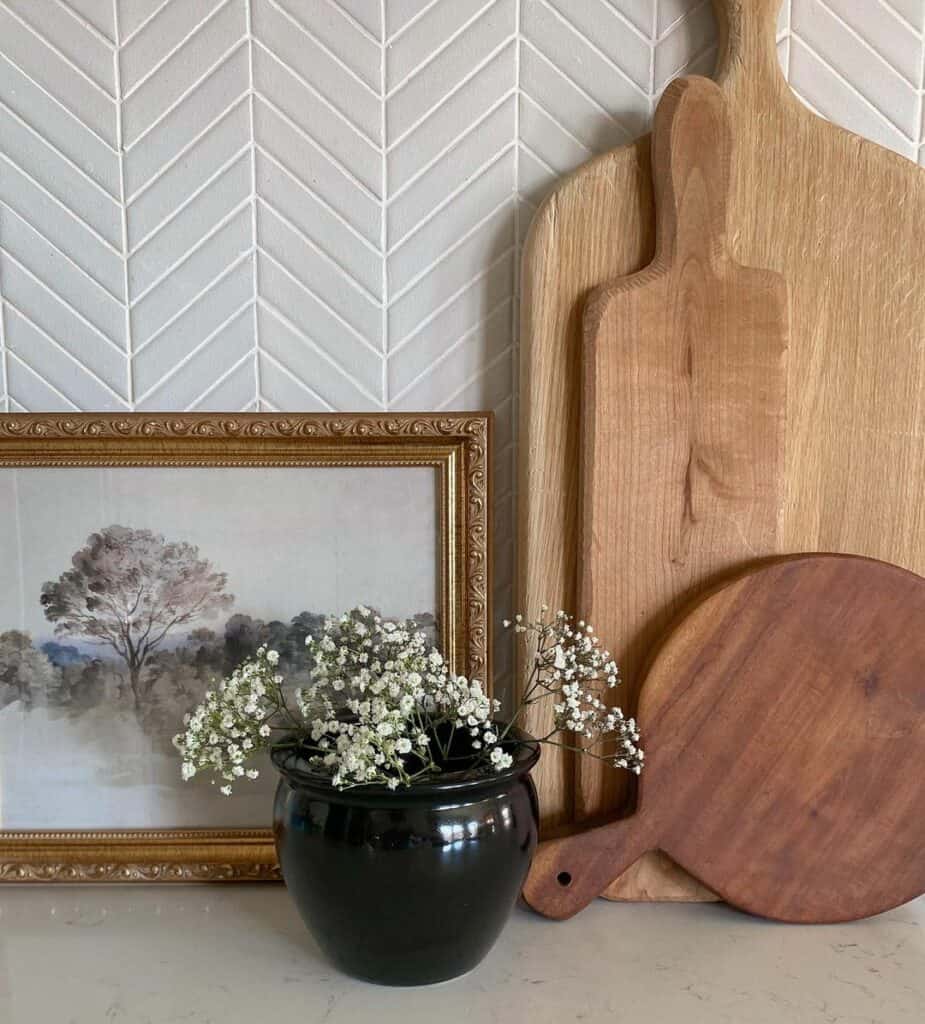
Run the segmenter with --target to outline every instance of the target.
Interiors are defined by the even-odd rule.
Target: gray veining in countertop
[[[513,1022],[637,1022],[643,1024],[921,1024],[925,1019],[925,899],[866,922],[836,926],[784,926],[753,919],[720,905],[618,905],[600,901],[571,921],[554,924],[518,908],[493,953],[477,970],[462,979],[425,989],[387,989],[347,979],[324,961],[281,887],[274,886],[196,887],[12,887],[0,889],[0,1023],[11,1024],[262,1024],[271,1020],[315,1024],[375,1021],[379,1024],[453,1024],[458,1021]]]

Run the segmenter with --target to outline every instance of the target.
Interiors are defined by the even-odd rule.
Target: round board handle
[[[548,918],[565,919],[576,914],[601,895],[610,883],[651,848],[642,813],[569,836],[542,842],[538,848],[523,889],[523,898],[531,908]]]

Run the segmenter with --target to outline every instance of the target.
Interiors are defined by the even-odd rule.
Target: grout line
[[[125,148],[128,153],[133,149],[175,111],[194,93],[219,69],[230,60],[233,55],[245,44],[245,37],[236,41],[225,51],[178,97],[152,121]]]
[[[294,372],[277,357],[265,352],[266,360],[291,380],[295,384],[314,398],[329,411],[336,411],[329,401],[322,396],[301,377]],[[281,411],[265,399],[261,400],[269,407],[269,411],[277,412]]]
[[[827,60],[804,39],[799,36],[791,35],[791,48],[796,41],[807,52],[835,78],[870,111],[885,125],[894,131],[906,141],[914,145],[915,139],[907,131],[894,121],[869,98],[843,73],[833,64]]]
[[[121,355],[125,354],[125,344],[114,340],[32,270],[18,259],[9,248],[0,247],[0,252],[25,275],[65,309],[71,315],[95,335]],[[68,261],[93,284],[103,290],[83,269],[58,250],[40,233],[36,232],[38,238]],[[28,226],[28,222],[23,220],[16,211],[0,201],[0,207],[15,216]],[[110,295],[107,290],[106,295]]]
[[[40,145],[49,150],[65,163],[79,176],[109,200],[114,206],[120,203],[119,197],[113,194],[45,136],[17,112],[0,99],[0,108],[38,141]]]
[[[133,296],[129,304],[132,309],[165,281],[180,267],[202,249],[227,226],[232,223],[251,201],[250,196],[246,196],[241,199],[217,221],[208,228],[206,232],[191,245],[187,247],[174,261],[165,268],[147,285],[137,294]]]
[[[895,64],[882,53],[862,34],[857,30],[831,6],[831,0],[816,0],[820,9],[842,26],[845,31],[850,35],[870,54],[891,72],[914,89],[916,85],[908,79],[904,73],[899,70]],[[790,1],[792,14],[792,0]]]
[[[386,22],[382,20],[382,37],[386,46],[392,45],[442,0],[425,0],[423,6],[399,29],[390,38],[387,34]]]
[[[902,26],[910,31],[919,39],[925,40],[925,25],[921,20],[918,26],[912,23],[889,2],[886,0],[875,0],[878,6],[889,16],[893,18]]]
[[[454,137],[423,165],[419,167],[409,179],[402,184],[400,188],[389,197],[387,205],[390,205],[439,163],[439,161],[466,140],[494,114],[498,112],[509,99],[517,93],[516,86],[504,93],[491,104],[487,109],[466,125],[462,131]]]
[[[505,38],[432,106],[412,124],[401,133],[388,147],[388,151],[394,149],[423,124],[445,104],[479,75],[483,69],[493,62],[507,46],[516,41],[516,37],[513,33]]]
[[[333,357],[324,345],[318,342],[274,305],[261,297],[259,304],[271,316],[285,327],[321,358],[342,375],[360,393],[366,398],[370,400],[377,409],[382,409],[380,399],[359,382],[353,374]],[[270,353],[266,353],[267,358],[271,358],[278,363],[278,357],[271,357]]]
[[[616,61],[613,56],[608,54],[584,32],[580,29],[547,0],[537,0],[568,30],[572,32],[580,40],[607,65],[610,70],[616,73],[618,77],[627,83],[633,91],[645,97],[645,91]]]
[[[786,77],[789,84],[790,83],[792,64],[793,42],[793,0],[788,0],[787,31],[786,35],[787,43]]]
[[[393,302],[400,300],[447,258],[473,237],[478,231],[512,201],[512,196],[507,196],[498,203],[486,214],[449,245],[433,260],[406,283],[392,299]]]
[[[443,412],[465,391],[480,379],[489,375],[497,366],[512,351],[512,346],[509,345],[488,363],[476,371],[460,384],[458,388],[450,395],[437,405],[436,411]]]
[[[323,52],[347,74],[353,80],[375,98],[377,98],[375,91],[354,69],[335,53],[300,20],[284,7],[276,0],[263,0],[271,7]]]
[[[523,39],[521,45],[526,46],[535,54],[537,58],[563,79],[581,96],[592,106],[598,110],[607,120],[618,128],[625,135],[627,142],[636,138],[636,133],[632,131],[625,125],[606,107],[589,93],[541,50],[527,39]]]
[[[194,359],[196,355],[203,351],[224,331],[245,312],[251,303],[249,299],[241,304],[218,325],[214,328],[203,338],[196,342],[194,346],[185,353],[182,358],[172,364],[170,368],[150,387],[139,397],[138,401],[142,402],[146,400],[172,378],[188,363]]]
[[[163,163],[130,195],[126,196],[126,205],[131,206],[161,180],[165,174],[185,157],[227,119],[229,119],[249,94],[245,90],[225,107],[222,112],[211,121]],[[247,146],[242,146],[235,156],[239,155]],[[182,208],[182,204],[175,209]]]
[[[2,277],[0,277],[0,376],[2,376],[2,382],[4,410],[6,413],[10,413],[9,394],[8,364],[5,329],[5,311],[6,307],[2,295]]]
[[[332,101],[325,96],[307,79],[294,69],[291,65],[286,63],[256,37],[251,40],[252,47],[256,46],[282,69],[285,74],[294,79],[320,103],[328,109],[339,119],[356,135],[372,149],[379,149],[377,143],[360,127],[351,120],[344,111],[340,110]]]
[[[386,0],[380,0],[381,38],[380,53],[380,219],[381,299],[381,398],[383,410],[388,411],[391,401],[389,383],[389,359],[390,355],[388,275],[388,190],[389,184],[387,154],[387,129],[388,125],[386,87],[387,70],[386,21]]]
[[[225,161],[203,182],[192,191],[185,194],[180,203],[171,209],[162,220],[155,225],[141,238],[132,244],[128,252],[129,258],[133,257],[138,253],[155,237],[166,228],[204,193],[229,172],[249,152],[249,144],[245,143]],[[126,206],[132,206],[130,199]]]
[[[333,9],[359,32],[375,45],[379,45],[380,40],[371,32],[350,12],[335,0],[327,0],[329,7]]]
[[[584,156],[580,162],[584,162],[593,158],[597,154],[590,146],[576,135],[555,115],[535,98],[528,93],[521,91],[520,100],[533,107],[555,126],[559,131],[584,151]],[[527,144],[522,142],[522,146],[529,151],[546,166],[550,166],[544,159],[538,155],[534,149]],[[555,171],[550,167],[550,169],[558,179],[564,172]]]
[[[241,254],[201,288],[198,292],[178,309],[171,313],[168,319],[154,330],[138,347],[135,353],[136,355],[153,343],[212,290],[229,277],[244,263],[247,258],[253,256],[253,250],[248,250]]]
[[[90,34],[110,50],[116,45],[114,40],[109,37],[81,13],[77,11],[68,3],[63,0],[55,0],[56,4],[69,16]]]
[[[523,142],[520,147],[523,152],[527,154],[548,173],[551,181],[556,181],[562,176],[562,172],[558,171],[547,162],[543,157],[538,154],[534,148],[527,143]]]
[[[254,337],[253,359],[256,412],[261,411],[261,353],[259,339],[258,297],[259,293],[258,260],[257,250],[258,242],[256,163],[254,64],[254,49],[252,0],[246,0],[246,25],[248,56],[249,120],[250,137],[249,146],[251,185],[251,225],[253,250],[252,257],[252,321]]]
[[[327,264],[334,268],[337,274],[371,305],[378,308],[381,304],[381,299],[368,289],[364,283],[357,278],[347,264],[329,253],[270,202],[262,197],[257,196],[258,207],[269,211],[277,221],[281,223],[287,231],[294,235],[308,248]],[[258,245],[260,251],[267,252],[264,246]]]
[[[41,385],[56,395],[70,406],[76,412],[81,411],[79,406],[50,381],[39,373],[33,366],[20,356],[15,353],[9,353],[12,360],[22,366],[33,376],[38,380]]]
[[[10,157],[7,153],[0,151],[0,160],[9,165],[52,203],[63,211],[65,215],[82,227],[87,233],[91,235],[104,247],[117,257],[121,259],[121,250],[103,235],[87,220],[59,198],[22,166]]]
[[[497,0],[488,0],[461,25],[454,30],[451,35],[442,39],[438,46],[428,50],[427,56],[412,69],[396,84],[383,93],[386,100],[390,99],[423,70],[430,65],[473,25],[477,22],[493,7],[497,4]]]
[[[164,0],[156,9],[152,11],[138,24],[134,30],[130,33],[121,41],[121,45],[124,47],[141,32],[146,28],[148,24],[154,20],[173,0]]]
[[[608,16],[614,16],[622,25],[622,29],[626,30],[636,37],[636,40],[645,44],[649,44],[649,40],[645,34],[623,11],[619,10],[612,0],[607,0],[608,4],[611,9],[607,11]],[[546,0],[550,5],[556,6],[556,10],[559,10],[557,3],[562,3],[562,0]]]
[[[262,146],[257,146],[261,156],[278,168],[283,174],[294,182],[300,191],[307,193],[312,199],[335,219],[359,242],[374,254],[378,255],[378,248],[322,195],[308,187],[304,181],[273,154]]]
[[[693,6],[688,10],[683,11],[675,20],[670,23],[660,35],[656,32],[653,38],[657,45],[664,41],[677,30],[683,22],[697,14],[711,2],[711,0],[701,0],[698,2],[691,0]],[[716,45],[715,39],[711,45]],[[753,2],[753,0],[746,0],[746,2]]]
[[[326,313],[344,327],[356,340],[360,344],[381,360],[382,356],[381,346],[377,348],[352,324],[340,313],[320,294],[285,265],[270,252],[258,246],[258,251],[262,257],[324,309]],[[272,210],[271,206],[266,208]]]
[[[502,253],[492,259],[489,265],[479,270],[456,289],[444,300],[432,308],[426,316],[417,322],[412,330],[400,338],[398,342],[392,349],[391,354],[394,355],[415,339],[421,332],[437,319],[474,285],[489,276],[501,262],[511,257],[512,252],[517,248],[513,244],[505,249]]]
[[[186,411],[194,411],[199,404],[217,389],[254,355],[253,349],[248,352],[217,378],[193,401],[186,407]]]
[[[122,243],[124,328],[124,339],[126,362],[126,399],[130,410],[134,410],[135,401],[134,386],[133,345],[128,252],[128,210],[126,202],[125,167],[125,155],[123,145],[123,103],[120,58],[120,30],[118,0],[112,0],[113,18],[115,41],[113,52],[114,80],[116,96],[115,104],[116,136],[116,145],[118,157],[119,197]]]
[[[259,95],[260,104],[269,110],[289,128],[334,166],[347,180],[372,201],[378,204],[380,197],[367,185],[345,164],[314,136],[310,133],[265,95]],[[255,101],[257,96],[255,90]]]
[[[495,317],[505,304],[512,302],[512,296],[506,296],[498,301],[487,313],[479,317],[477,321],[453,339],[441,349],[439,354],[434,358],[423,368],[406,384],[402,387],[394,397],[397,402],[402,399],[430,374],[433,369],[445,361],[475,335],[482,331],[486,324]],[[508,343],[504,351],[510,350],[512,346]]]
[[[920,163],[922,162],[921,148],[925,143],[925,36],[921,40],[920,62],[918,83],[919,91],[917,108],[918,142],[917,157]]]
[[[432,221],[460,195],[475,185],[507,155],[512,149],[516,149],[516,143],[513,139],[495,152],[469,174],[467,178],[451,192],[441,198],[439,202],[429,210],[387,251],[388,256],[402,247]]]
[[[5,62],[27,81],[30,85],[43,95],[50,103],[58,108],[69,118],[76,123],[99,143],[116,156],[117,152],[113,145],[47,89],[29,74],[6,53],[0,52],[0,58]]]
[[[165,54],[161,55],[152,67],[140,78],[135,82],[124,96],[123,99],[127,100],[148,81],[175,55],[187,45],[207,24],[218,16],[229,4],[231,0],[223,0],[190,30]]]
[[[115,397],[119,402],[124,404],[127,400],[125,396],[119,394],[113,387],[50,334],[17,306],[7,298],[5,305],[10,309],[38,335],[43,338],[54,348],[76,365],[101,387]]]
[[[33,37],[58,57],[75,74],[86,82],[111,103],[115,101],[115,97],[103,86],[93,78],[73,61],[56,45],[31,24],[28,20],[9,7],[5,0],[0,0],[0,8],[23,27]]]
[[[651,33],[649,41],[650,52],[648,94],[649,106],[649,116],[650,122],[654,118],[656,86],[656,50],[658,43],[659,0],[653,0],[652,13],[650,28]]]

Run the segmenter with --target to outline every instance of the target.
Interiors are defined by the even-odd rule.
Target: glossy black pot
[[[505,745],[514,758],[513,766],[499,773],[473,779],[460,772],[446,773],[437,780],[395,792],[376,785],[337,792],[327,779],[311,772],[304,761],[290,750],[274,752],[273,759],[282,776],[275,798],[274,817],[276,843],[283,876],[304,921],[325,953],[346,973],[379,983],[394,985],[421,985],[453,978],[470,970],[484,958],[500,934],[524,882],[537,841],[538,810],[535,788],[528,774],[540,755],[538,745],[523,733],[516,733],[516,744]]]

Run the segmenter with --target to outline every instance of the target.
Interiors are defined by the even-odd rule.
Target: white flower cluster
[[[231,795],[231,783],[244,778],[257,779],[259,771],[244,766],[257,750],[269,745],[273,721],[280,707],[282,677],[276,670],[279,659],[278,652],[261,647],[253,658],[240,665],[229,679],[221,681],[216,691],[208,691],[201,705],[191,714],[184,716],[185,732],[174,737],[174,744],[182,755],[181,773],[184,780],[192,779],[199,771],[210,770],[225,783],[221,788],[223,795]]]
[[[211,770],[223,781],[222,792],[230,795],[232,783],[241,778],[256,778],[257,772],[244,766],[248,758],[262,748],[287,744],[304,755],[313,769],[329,775],[335,788],[379,783],[393,789],[446,770],[491,768],[499,772],[513,764],[501,730],[492,720],[501,706],[485,694],[480,683],[453,674],[423,632],[411,621],[394,623],[361,606],[338,618],[327,618],[320,637],[305,639],[315,656],[310,685],[295,692],[295,712],[288,707],[283,690],[283,677],[277,672],[278,652],[262,647],[185,719],[186,731],[173,740],[183,756],[181,775],[188,780],[203,770]],[[284,735],[282,739],[270,740],[274,733]]]
[[[602,647],[591,626],[582,620],[576,622],[561,609],[549,619],[546,615],[548,609],[544,607],[541,619],[525,624],[521,615],[504,623],[517,633],[530,634],[535,643],[533,667],[524,696],[523,707],[549,696],[554,699],[553,710],[554,732],[540,741],[553,742],[551,738],[558,731],[572,733],[576,743],[571,749],[611,762],[614,766],[640,774],[644,761],[644,752],[638,745],[640,735],[635,719],[626,717],[620,707],[610,707],[605,700],[606,692],[620,683],[619,671],[609,652]]]
[[[480,683],[452,673],[442,657],[412,621],[392,622],[361,606],[346,614],[326,620],[319,637],[305,640],[315,657],[309,686],[295,692],[296,711],[287,705],[277,651],[262,647],[185,718],[186,731],[173,739],[181,754],[184,780],[210,769],[223,783],[222,792],[229,795],[234,781],[258,776],[246,763],[259,749],[289,747],[307,760],[312,769],[328,775],[336,788],[377,783],[393,789],[447,771],[502,771],[514,764],[509,729],[530,705],[547,698],[553,700],[553,730],[537,741],[571,749],[639,774],[645,761],[636,722],[605,701],[606,692],[620,683],[617,667],[588,625],[561,612],[526,624],[517,615],[513,629],[535,640],[533,666],[522,697],[509,724],[498,723],[499,702],[486,695]],[[567,733],[573,744],[556,738]]]
[[[472,750],[477,753],[498,743],[498,735],[491,719],[500,706],[485,695],[480,684],[452,674],[444,660],[412,622],[390,623],[363,606],[339,618],[327,620],[321,638],[306,640],[316,653],[311,685],[295,695],[299,709],[309,728],[312,767],[330,772],[333,784],[340,788],[367,783],[384,784],[393,789],[450,766],[452,737],[442,740],[441,726],[467,730]],[[511,756],[499,747],[489,753],[490,763],[499,770],[511,765]]]

